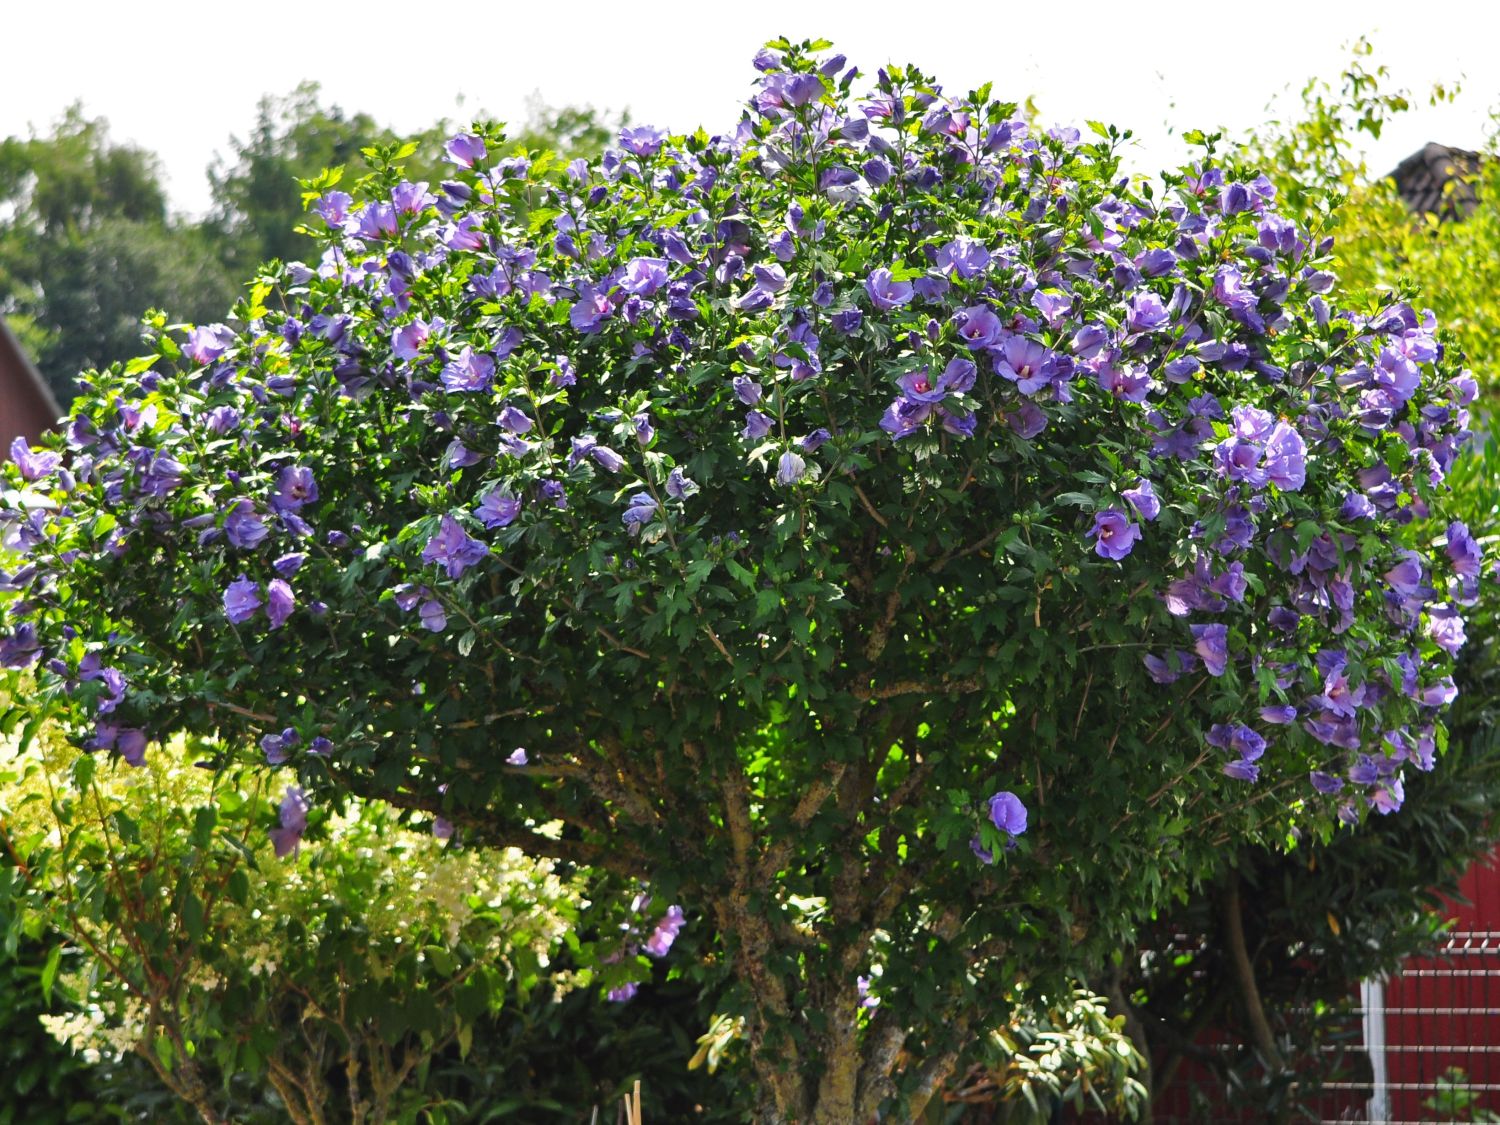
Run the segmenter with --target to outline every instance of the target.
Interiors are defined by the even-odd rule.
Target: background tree
[[[75,390],[74,377],[81,370],[129,358],[142,350],[140,320],[149,307],[170,307],[187,318],[209,318],[232,301],[236,289],[211,242],[190,226],[171,219],[156,157],[138,148],[112,142],[104,119],[90,119],[75,104],[48,136],[0,141],[0,291],[0,313],[17,317],[41,371],[61,403],[70,402]]]
[[[163,308],[195,322],[215,319],[234,301],[238,282],[263,261],[294,259],[311,247],[297,229],[306,220],[300,181],[342,166],[351,184],[367,171],[365,148],[409,142],[417,146],[407,160],[414,178],[441,179],[440,148],[452,129],[443,121],[406,138],[368,116],[322,103],[316,83],[304,83],[287,96],[263,98],[250,134],[230,141],[232,157],[209,168],[213,204],[205,220],[171,214],[157,157],[137,147],[112,142],[104,118],[88,118],[80,105],[71,107],[49,135],[0,141],[0,313],[7,316],[63,405],[71,401],[78,372],[128,360],[142,351],[140,321],[149,308]],[[527,120],[510,143],[515,151],[554,151],[567,158],[597,155],[613,132],[606,115],[590,107],[550,108],[533,98]]]

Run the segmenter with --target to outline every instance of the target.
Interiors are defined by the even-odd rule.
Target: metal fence
[[[1450,903],[1452,919],[1446,940],[1433,957],[1410,960],[1388,979],[1363,982],[1354,1014],[1359,1022],[1359,1042],[1349,1046],[1367,1056],[1369,1076],[1326,1083],[1315,1110],[1322,1125],[1359,1121],[1372,1125],[1432,1125],[1437,1122],[1483,1120],[1482,1110],[1500,1113],[1500,852],[1469,870],[1459,886],[1463,902]],[[1158,1095],[1157,1120],[1198,1125],[1222,1125],[1259,1120],[1224,1094],[1210,1098],[1222,1104],[1205,1110],[1202,1097],[1206,1071]],[[1197,1082],[1199,1097],[1191,1110],[1187,1088]]]

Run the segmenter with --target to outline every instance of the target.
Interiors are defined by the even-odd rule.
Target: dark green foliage
[[[25,939],[12,950],[0,946],[0,1125],[59,1125],[66,1122],[90,1122],[104,1120],[102,1107],[94,1100],[95,1071],[48,1036],[37,1019],[51,1007],[43,999],[40,980],[48,959],[49,945]],[[0,879],[7,872],[0,868]]]

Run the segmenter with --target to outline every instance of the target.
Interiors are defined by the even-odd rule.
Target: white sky
[[[1019,101],[1034,94],[1048,124],[1104,120],[1134,130],[1142,148],[1131,162],[1143,169],[1174,161],[1179,151],[1165,127],[1248,130],[1267,119],[1267,102],[1314,75],[1336,77],[1354,37],[1370,35],[1395,84],[1410,87],[1420,108],[1404,116],[1370,152],[1371,167],[1383,172],[1430,139],[1468,148],[1480,145],[1491,107],[1500,106],[1500,5],[1474,0],[1468,15],[1411,0],[1174,0],[1152,3],[986,0],[727,2],[639,0],[425,0],[237,0],[0,0],[0,137],[46,129],[74,99],[110,121],[113,135],[161,154],[175,207],[197,213],[209,203],[204,169],[234,134],[247,132],[262,94],[284,94],[305,78],[321,82],[326,100],[404,130],[480,112],[519,122],[532,92],[552,105],[590,104],[673,130],[729,127],[755,75],[748,62],[759,44],[774,36],[825,37],[868,72],[888,61],[915,63],[957,93],[992,80],[997,96]],[[1457,105],[1430,110],[1424,102],[1430,85],[1463,77],[1465,90]]]

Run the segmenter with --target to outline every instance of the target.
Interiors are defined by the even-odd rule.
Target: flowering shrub
[[[359,804],[329,819],[296,863],[277,862],[289,804],[303,809],[294,790],[280,801],[279,828],[265,829],[278,812],[259,783],[238,772],[213,774],[191,766],[184,743],[147,760],[138,774],[107,766],[43,736],[36,748],[0,772],[6,839],[24,861],[28,907],[79,951],[60,976],[55,956],[47,971],[73,1003],[71,1012],[40,1017],[50,1032],[93,1064],[137,1053],[205,1121],[241,1120],[256,1103],[229,1081],[242,1076],[275,1090],[279,1120],[402,1121],[439,1106],[416,1076],[452,1044],[467,1056],[477,1029],[506,999],[534,988],[585,906],[575,880],[561,880],[550,861],[529,859],[516,852],[449,851],[430,834],[401,830],[379,806]]]
[[[1152,185],[1118,178],[1114,129],[1034,131],[985,89],[954,98],[914,68],[887,68],[855,96],[856,71],[822,45],[774,42],[757,57],[758,89],[738,127],[722,136],[625,128],[619,147],[552,180],[546,158],[495,158],[501,135],[482,124],[450,141],[451,181],[411,184],[387,156],[351,195],[330,175],[309,186],[317,263],[270,266],[235,313],[243,328],[153,326],[154,353],[95,377],[52,449],[17,451],[4,541],[20,553],[0,658],[35,671],[89,748],[145,763],[175,730],[216,731],[299,778],[274,830],[293,848],[310,809],[356,793],[432,816],[435,829],[648,881],[671,934],[704,915],[723,938],[768,1119],[849,1122],[895,1099],[915,1114],[1016,980],[1084,968],[1231,843],[1398,808],[1404,769],[1431,766],[1481,557],[1460,523],[1436,543],[1415,537],[1463,440],[1474,384],[1428,318],[1396,300],[1339,295],[1324,234],[1278,215],[1272,185],[1201,165]]]

